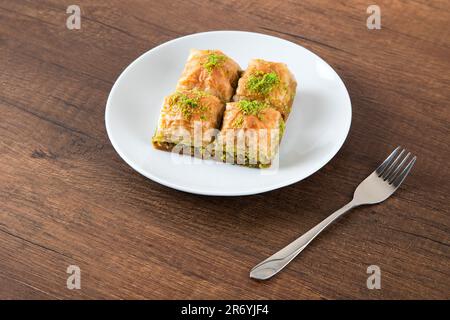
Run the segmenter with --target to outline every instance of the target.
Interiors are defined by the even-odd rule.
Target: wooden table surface
[[[63,299],[69,298],[228,299],[379,299],[450,298],[450,214],[449,209],[450,101],[450,8],[448,0],[376,1],[381,10],[381,30],[368,30],[366,9],[373,1],[273,1],[80,1],[2,1],[0,5],[0,116],[0,298]],[[224,29],[248,30],[277,36],[297,43],[320,55],[340,74],[350,93],[353,110],[352,126],[346,142],[334,159],[318,172],[303,181],[282,189],[254,196],[225,198],[193,195],[169,189],[141,176],[124,163],[109,143],[104,124],[105,103],[112,85],[123,69],[142,53],[160,44],[183,35],[204,31]],[[355,188],[396,145],[404,145],[418,155],[418,161],[402,188],[384,204],[357,209],[331,227],[278,276],[267,282],[255,282],[247,276],[251,267],[306,231],[349,200]],[[66,7],[73,2],[81,7],[81,30],[66,29]],[[66,286],[68,265],[78,265],[81,270],[81,290],[69,290]],[[370,290],[366,287],[367,269],[372,264],[381,268],[381,290]]]

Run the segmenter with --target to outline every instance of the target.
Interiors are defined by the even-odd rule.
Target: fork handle
[[[353,199],[352,201],[347,204],[332,214],[307,232],[285,247],[265,260],[256,265],[250,272],[250,277],[259,280],[265,280],[270,278],[280,271],[301,252],[305,249],[308,244],[328,226],[349,210],[357,206]]]

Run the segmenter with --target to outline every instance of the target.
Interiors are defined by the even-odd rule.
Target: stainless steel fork
[[[385,200],[395,192],[402,183],[412,168],[416,160],[416,156],[412,156],[409,151],[405,156],[406,150],[398,146],[376,170],[365,179],[356,189],[352,200],[306,233],[270,257],[257,265],[250,271],[250,277],[259,280],[265,280],[270,278],[279,272],[301,252],[305,249],[308,244],[328,226],[345,213],[351,209],[361,205],[374,204],[379,203]]]

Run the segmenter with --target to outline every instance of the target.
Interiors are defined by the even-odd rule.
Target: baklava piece
[[[221,100],[215,96],[200,90],[186,90],[182,91],[178,91],[165,98],[163,106],[161,110],[157,129],[152,139],[152,142],[155,148],[162,150],[193,155],[200,157],[210,157],[211,150],[213,146],[211,143],[221,124],[223,115],[224,105]]]
[[[227,56],[222,51],[216,50],[202,50],[192,49],[189,56],[182,74],[178,82],[177,90],[188,90],[196,88],[216,96],[224,102],[230,101],[234,93],[240,73],[240,67],[234,60]]]
[[[222,129],[215,142],[215,156],[217,160],[251,167],[262,168],[269,167],[277,153],[280,141],[284,131],[285,123],[281,114],[275,109],[265,102],[242,100],[237,102],[227,103],[224,115]]]
[[[260,59],[255,59],[250,61],[249,65],[239,80],[237,90],[233,101],[246,100],[255,100],[267,103],[280,112],[284,120],[286,121],[291,110],[296,92],[297,83],[294,76],[284,63],[271,62]]]

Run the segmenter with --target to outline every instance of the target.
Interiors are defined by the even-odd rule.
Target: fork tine
[[[405,149],[402,149],[402,151],[400,153],[384,172],[382,175],[382,177],[385,181],[387,178],[391,173],[396,166],[397,163],[401,158],[405,151]]]
[[[409,162],[408,164],[400,174],[393,182],[393,184],[396,188],[399,187],[406,177],[410,171],[414,164],[417,158],[415,155]]]
[[[398,151],[401,147],[399,145],[383,162],[375,171],[380,177],[382,173],[383,173],[387,166],[389,165],[396,155]]]
[[[393,172],[389,175],[388,179],[387,179],[390,184],[392,183],[406,162],[411,154],[409,151],[408,153],[403,159],[397,166]]]

